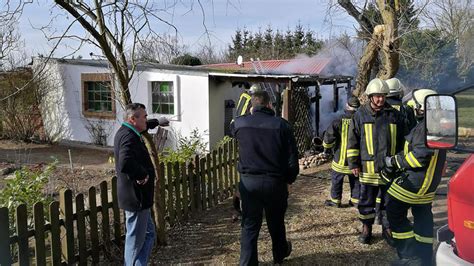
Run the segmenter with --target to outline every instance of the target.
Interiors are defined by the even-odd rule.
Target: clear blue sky
[[[328,7],[328,1],[316,0],[216,0],[201,0],[205,10],[205,23],[211,34],[211,40],[214,45],[219,48],[225,47],[231,41],[231,37],[237,28],[246,27],[251,30],[256,31],[259,27],[263,30],[270,24],[274,30],[294,29],[295,25],[299,22],[306,28],[312,29],[318,37],[327,38],[345,31],[349,33],[354,33],[354,21],[342,12],[330,17],[331,21],[326,20],[326,11]],[[33,56],[39,53],[47,54],[52,43],[48,44],[41,31],[32,27],[37,28],[48,25],[51,17],[65,13],[57,11],[59,7],[53,7],[52,1],[39,0],[34,3],[27,5],[20,22],[20,29],[27,49]],[[203,16],[197,0],[179,0],[177,4],[161,15],[178,28],[181,43],[186,45],[192,50],[201,42],[205,41],[204,28],[202,24]],[[52,26],[61,32],[69,21],[62,15],[55,20]],[[62,46],[54,56],[62,56],[69,53],[72,49]],[[85,47],[78,53],[86,58],[94,48]],[[166,32],[170,29],[162,23],[154,29],[159,32]],[[166,0],[159,3],[167,2],[168,6],[176,1]],[[80,34],[80,28],[78,27],[71,32]]]

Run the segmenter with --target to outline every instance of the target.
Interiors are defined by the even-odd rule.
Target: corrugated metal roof
[[[300,59],[270,60],[253,61],[253,63],[250,61],[243,62],[242,66],[235,63],[225,63],[205,65],[201,66],[210,69],[231,71],[242,72],[255,72],[253,64],[257,65],[259,69],[261,74],[293,74],[316,75],[320,75],[326,66],[330,63],[331,59],[329,58],[304,58]]]

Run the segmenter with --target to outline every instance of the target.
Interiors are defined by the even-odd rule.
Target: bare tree
[[[359,25],[358,34],[360,38],[367,42],[364,52],[358,64],[358,74],[356,80],[356,88],[353,94],[359,96],[364,92],[373,71],[377,67],[377,76],[383,79],[387,79],[395,76],[399,68],[400,53],[399,46],[400,32],[399,25],[401,20],[407,17],[406,13],[413,10],[409,9],[412,1],[390,1],[378,0],[372,1],[342,0],[338,0],[337,5],[332,1],[330,5],[330,9],[342,8],[348,14],[356,20]],[[406,20],[403,24],[404,28],[402,34],[410,31],[414,24],[414,21]]]
[[[66,28],[69,29],[78,22],[85,32],[85,36],[70,35],[67,30],[62,35],[55,38],[61,40],[67,38],[94,45],[100,49],[107,60],[118,82],[118,88],[115,88],[122,106],[131,102],[131,97],[129,89],[129,84],[137,68],[137,46],[159,35],[153,29],[157,23],[163,23],[173,28],[174,26],[158,16],[162,10],[152,1],[111,1],[93,0],[87,1],[73,0],[55,0],[55,3],[73,17],[74,21]],[[158,227],[158,241],[161,245],[166,243],[165,232],[159,225],[164,224],[162,215],[164,208],[157,192],[154,209]],[[145,132],[144,136],[157,171],[159,165],[158,153],[150,135]],[[159,186],[156,191],[160,191],[158,179],[155,186]]]
[[[474,44],[474,1],[470,0],[433,0],[428,7],[423,13],[423,19],[428,25],[440,31],[449,39],[457,43],[456,56],[459,62],[458,67],[458,73],[462,75],[467,73],[474,64],[474,54],[473,50]]]
[[[173,35],[166,33],[164,33],[156,36],[153,36],[146,41],[141,43],[137,48],[137,57],[139,61],[144,62],[155,62],[164,64],[168,64],[176,57],[182,55],[187,52],[187,47],[179,43],[178,35]]]
[[[5,0],[0,5],[0,69],[5,70],[9,69],[13,67],[11,64],[13,60],[14,53],[19,51],[21,47],[21,37],[18,31],[17,25],[19,18],[23,12],[23,8],[25,4],[30,3],[30,1],[17,1],[13,2],[9,0]]]

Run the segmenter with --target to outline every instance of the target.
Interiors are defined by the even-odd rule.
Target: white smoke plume
[[[309,70],[323,66],[322,70],[318,75],[322,77],[341,76],[350,76],[355,78],[357,71],[357,63],[363,51],[363,44],[359,42],[347,40],[333,40],[327,41],[319,53],[311,57],[304,55],[299,55],[294,59],[275,70],[274,73],[283,74],[288,74],[305,73]],[[338,111],[334,113],[334,106],[333,85],[325,85],[320,87],[320,93],[321,97],[319,111],[319,135],[322,136],[322,134],[336,117],[344,112],[344,107],[347,101],[348,92],[345,84],[338,84],[339,90],[339,96]],[[316,114],[315,105],[311,104],[312,123],[314,132],[316,127],[314,118]],[[310,86],[309,91],[310,97],[315,95],[315,88]],[[355,84],[353,79],[352,84]]]

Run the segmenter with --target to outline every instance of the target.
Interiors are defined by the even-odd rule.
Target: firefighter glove
[[[394,168],[386,166],[380,171],[380,177],[381,175],[382,179],[388,183],[392,182],[396,177],[397,173],[397,172]]]

